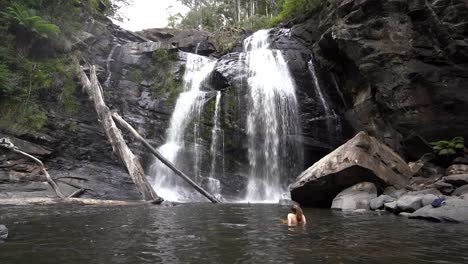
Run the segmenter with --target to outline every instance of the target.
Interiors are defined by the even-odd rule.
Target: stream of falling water
[[[178,157],[180,153],[188,148],[184,142],[186,132],[191,122],[200,117],[203,105],[205,101],[205,92],[201,90],[207,78],[214,68],[216,61],[209,58],[189,53],[187,53],[187,57],[186,68],[183,79],[184,92],[179,95],[171,118],[169,127],[166,132],[166,142],[158,149],[169,161],[173,162],[176,166],[181,165]],[[154,176],[153,185],[160,196],[167,200],[174,201],[193,201],[198,195],[184,182],[162,163],[155,159],[150,169],[150,174]],[[191,174],[199,177],[200,161],[199,145],[198,136],[200,132],[198,122],[195,122],[194,129],[194,143],[193,147],[194,165],[194,170]]]
[[[342,128],[340,120],[338,116],[333,109],[331,109],[328,103],[323,94],[321,85],[318,79],[317,74],[314,63],[314,58],[312,57],[308,63],[309,72],[311,73],[312,78],[314,82],[314,87],[322,105],[324,109],[324,118],[326,119],[327,127],[329,132],[328,137],[329,143],[332,147],[338,137],[340,137],[342,132]]]
[[[218,179],[219,173],[224,173],[224,171],[217,171],[217,164],[219,144],[219,139],[220,135],[224,137],[221,133],[223,132],[220,127],[220,109],[222,93],[218,91],[216,96],[215,109],[213,120],[212,136],[212,140],[210,148],[211,156],[211,165],[210,176],[208,179],[208,188],[210,192],[214,195],[219,198],[220,196],[220,187],[221,189],[220,183]],[[222,152],[223,160],[222,164],[224,164],[224,157]],[[224,145],[224,138],[223,143]]]
[[[288,178],[293,171],[286,169],[297,167],[293,165],[301,160],[302,148],[287,141],[290,136],[298,135],[300,131],[298,112],[298,106],[295,93],[295,85],[281,51],[270,48],[268,37],[269,30],[260,30],[244,41],[244,47],[246,64],[247,82],[249,90],[249,96],[247,122],[248,146],[248,155],[250,166],[250,174],[245,199],[250,202],[277,202],[281,199],[290,197],[287,188]]]

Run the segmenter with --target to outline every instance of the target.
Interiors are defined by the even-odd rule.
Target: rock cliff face
[[[459,136],[468,137],[468,95],[465,91],[468,81],[468,2],[459,0],[388,0],[345,0],[329,2],[320,13],[288,29],[278,28],[269,32],[273,47],[282,50],[296,83],[303,132],[292,139],[302,142],[305,148],[305,167],[309,166],[361,130],[377,138],[410,159],[418,159],[427,146],[420,139],[431,141]],[[208,33],[194,30],[180,31],[161,29],[146,30],[137,34],[123,30],[109,22],[88,19],[84,31],[73,38],[71,50],[80,51],[85,61],[97,65],[107,104],[117,111],[156,146],[162,144],[175,101],[181,90],[185,64],[184,51],[208,55],[216,52]],[[66,177],[61,184],[71,192],[79,185],[89,189],[85,196],[119,199],[139,199],[138,193],[103,135],[92,106],[85,94],[77,93],[80,110],[76,116],[65,118],[57,108],[44,102],[48,110],[48,121],[44,129],[37,133],[1,132],[32,148],[31,152],[45,161],[53,177]],[[239,57],[240,44],[235,52],[221,57],[212,76],[212,90],[223,90],[221,125],[225,132],[226,179],[234,193],[244,188],[240,183],[246,172],[245,119],[242,103],[238,99],[243,92],[238,69],[242,61]],[[3,151],[0,155],[0,197],[37,196],[53,196],[33,165]],[[212,114],[215,101],[213,96],[207,99],[201,122],[201,144],[208,153]],[[130,147],[148,162],[151,158],[144,155],[139,144],[129,137]]]
[[[411,159],[417,159],[421,153],[413,139],[418,136],[430,141],[453,137],[458,135],[467,137],[468,122],[466,118],[468,111],[466,87],[468,79],[468,26],[466,19],[468,12],[468,2],[461,0],[454,1],[436,0],[395,0],[391,1],[369,0],[343,0],[330,2],[320,15],[293,27],[290,35],[313,51],[322,70],[328,72],[323,79],[331,79],[327,75],[335,76],[346,104],[341,113],[355,130],[364,130],[370,133]]]
[[[190,45],[190,35],[180,31],[177,43],[154,39],[154,42],[142,36],[122,29],[108,21],[88,19],[83,32],[78,32],[72,39],[72,50],[80,52],[82,66],[88,63],[97,65],[99,79],[103,86],[105,99],[108,106],[118,112],[145,136],[153,140],[154,145],[160,145],[177,97],[181,90],[182,76],[184,72],[184,55],[180,54],[181,44],[195,48],[195,44]],[[82,197],[89,197],[107,199],[141,199],[126,171],[114,154],[100,126],[93,106],[85,94],[78,91],[76,95],[80,111],[72,117],[67,117],[51,102],[44,102],[44,106],[48,108],[48,117],[46,126],[38,132],[23,132],[4,130],[0,137],[10,137],[16,145],[44,161],[52,177],[58,179],[58,184],[65,194],[69,194],[81,187],[88,189]],[[35,197],[55,197],[34,164],[2,149],[0,155],[0,198]],[[146,158],[139,143],[128,137],[129,146],[144,159]],[[198,47],[201,51],[213,47],[206,44],[208,48]]]

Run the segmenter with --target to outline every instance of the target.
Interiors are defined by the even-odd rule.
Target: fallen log
[[[58,197],[62,199],[66,199],[67,198],[60,190],[58,186],[48,173],[42,161],[31,155],[27,153],[22,151],[16,146],[7,138],[4,138],[0,139],[0,146],[20,155],[28,158],[33,160],[34,162],[40,166],[41,170],[45,176],[47,181],[49,184],[53,189]]]
[[[158,196],[155,191],[149,183],[142,166],[137,157],[132,152],[127,145],[123,137],[121,132],[114,123],[110,109],[105,104],[102,93],[102,88],[97,78],[95,66],[90,66],[90,78],[88,78],[82,66],[81,68],[79,77],[83,87],[94,103],[95,108],[100,122],[107,138],[111,145],[114,151],[127,168],[129,174],[145,201],[153,201],[153,203],[160,203],[164,200]]]
[[[36,204],[41,205],[64,204],[90,205],[114,206],[117,205],[135,205],[146,204],[146,202],[140,201],[130,201],[108,200],[104,200],[84,198],[70,198],[62,199],[54,198],[37,197],[33,198],[12,198],[0,199],[0,205],[32,205]]]
[[[138,140],[142,142],[144,146],[164,164],[169,167],[172,171],[183,179],[200,193],[214,203],[222,203],[217,198],[205,190],[186,175],[176,167],[159,152],[154,148],[129,124],[117,113],[115,111],[112,116],[116,122],[133,134]]]
[[[83,194],[85,193],[86,189],[82,188],[80,189],[79,189],[74,192],[67,197],[70,198],[74,198],[78,197]]]

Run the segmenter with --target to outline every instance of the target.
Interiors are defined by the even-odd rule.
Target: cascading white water
[[[292,163],[297,162],[296,158],[301,155],[301,147],[288,148],[288,136],[299,134],[300,130],[298,112],[298,107],[295,92],[295,85],[285,60],[281,52],[270,48],[268,37],[269,30],[260,30],[245,40],[244,45],[246,65],[247,83],[249,90],[249,96],[247,120],[248,148],[248,155],[250,166],[250,174],[245,200],[252,202],[278,202],[278,200],[290,196],[287,190],[288,174],[287,167],[295,167]]]
[[[213,120],[212,136],[212,140],[210,148],[211,156],[211,162],[210,175],[208,187],[210,192],[214,195],[218,197],[220,196],[220,184],[218,178],[217,163],[219,143],[219,137],[222,132],[220,128],[220,114],[221,98],[222,94],[219,90],[216,95],[215,110]],[[225,172],[220,172],[223,173]]]
[[[112,72],[110,68],[111,63],[113,60],[113,56],[116,49],[116,48],[122,46],[119,44],[117,44],[113,46],[106,60],[106,67],[107,75],[106,79],[104,83],[104,87],[109,87],[110,85],[110,81],[112,76]]]
[[[216,62],[206,57],[188,53],[183,81],[184,91],[178,97],[175,108],[170,120],[170,125],[166,133],[166,140],[165,144],[158,148],[162,155],[177,166],[178,164],[178,157],[181,151],[186,149],[186,145],[184,141],[186,132],[191,122],[195,119],[200,117],[202,107],[205,101],[205,92],[200,90],[205,80],[213,70]],[[167,200],[174,201],[193,201],[193,197],[198,197],[191,187],[187,186],[184,182],[162,163],[156,160],[151,167],[151,173],[154,177],[153,184],[159,195]],[[198,124],[195,124],[194,133],[194,156],[195,176],[199,175],[199,149],[197,140],[199,132],[198,129]]]

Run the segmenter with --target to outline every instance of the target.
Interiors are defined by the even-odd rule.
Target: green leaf
[[[464,149],[465,145],[464,147],[464,144],[457,144],[453,147],[456,149]]]

